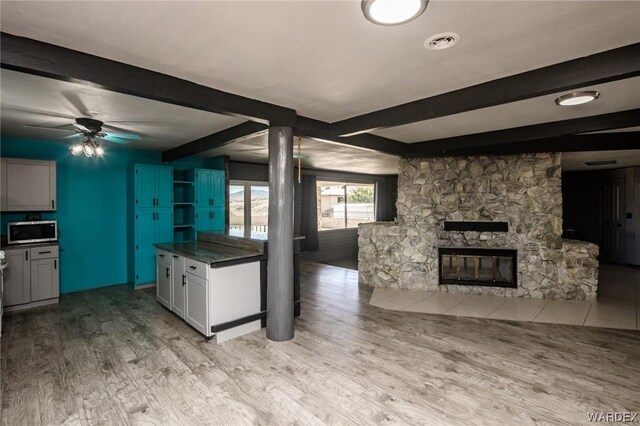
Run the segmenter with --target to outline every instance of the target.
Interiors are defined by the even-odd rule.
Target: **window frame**
[[[316,188],[327,185],[321,185],[321,183],[337,183],[343,185],[344,189],[344,194],[343,196],[345,201],[344,220],[344,228],[326,229],[321,229],[318,225],[318,232],[328,232],[352,229],[357,229],[357,226],[348,226],[348,195],[347,190],[348,186],[372,185],[374,190],[373,197],[373,222],[362,222],[365,223],[371,223],[377,221],[377,203],[378,181],[374,179],[370,180],[360,179],[351,179],[333,178],[329,177],[325,178],[317,175]],[[319,212],[319,223],[322,212]]]
[[[269,187],[269,182],[262,181],[244,180],[229,180],[228,187],[229,185],[229,191],[231,186],[243,186],[244,190],[244,224],[243,222],[245,236],[250,236],[252,231],[251,230],[251,186],[262,186]]]

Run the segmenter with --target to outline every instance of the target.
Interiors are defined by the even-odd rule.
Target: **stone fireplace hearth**
[[[372,286],[523,297],[585,300],[595,300],[597,292],[598,276],[597,245],[562,239],[562,203],[560,154],[544,153],[507,156],[456,157],[402,160],[398,184],[398,223],[382,222],[359,225],[359,277],[361,283]],[[440,283],[441,268],[438,250],[449,248],[490,249],[505,249],[517,252],[517,287],[498,286]]]

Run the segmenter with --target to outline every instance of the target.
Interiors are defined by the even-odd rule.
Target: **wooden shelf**
[[[174,202],[173,205],[176,206],[191,206],[195,205],[195,202]]]
[[[193,185],[196,183],[192,181],[175,180],[174,179],[174,184],[180,184]]]
[[[174,224],[174,228],[192,228],[195,226],[192,224]]]

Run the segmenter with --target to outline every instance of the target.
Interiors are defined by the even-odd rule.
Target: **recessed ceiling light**
[[[362,0],[361,6],[365,17],[370,21],[376,24],[389,26],[402,24],[410,21],[421,15],[427,7],[428,0]]]
[[[560,106],[574,106],[583,104],[591,102],[598,98],[600,94],[598,91],[583,91],[579,92],[575,92],[563,95],[555,99],[555,103]]]
[[[460,39],[461,38],[459,34],[451,32],[447,32],[445,33],[437,34],[427,39],[424,44],[424,48],[431,50],[443,50],[454,46],[459,43]]]

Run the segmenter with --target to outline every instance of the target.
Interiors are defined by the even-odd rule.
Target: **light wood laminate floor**
[[[2,344],[3,425],[40,424],[221,424],[230,425],[255,424],[271,425],[290,424],[466,424],[587,424],[589,411],[640,411],[640,332],[526,322],[515,322],[391,311],[369,305],[371,289],[358,287],[356,271],[316,264],[302,264],[302,316],[296,320],[296,336],[292,341],[276,343],[266,340],[263,330],[219,345],[208,341],[156,302],[153,289],[136,291],[119,286],[63,296],[59,306],[6,316]]]

